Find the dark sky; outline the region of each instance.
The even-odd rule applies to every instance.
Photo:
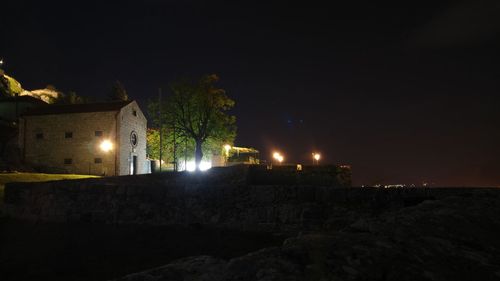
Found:
[[[238,118],[238,145],[255,147],[261,150],[263,158],[268,158],[273,149],[281,150],[289,162],[310,162],[311,151],[321,151],[325,163],[352,164],[355,184],[432,182],[438,185],[500,185],[500,82],[500,1],[402,1],[396,5],[355,1],[340,5],[312,0],[291,4],[287,1],[154,1],[100,1],[30,2],[18,0],[0,4],[0,55],[6,62],[5,71],[19,80],[26,89],[42,88],[51,83],[63,91],[75,91],[80,95],[102,97],[108,92],[112,82],[118,78],[126,87],[130,96],[139,100],[145,111],[146,99],[155,97],[158,87],[165,87],[176,77],[216,73],[221,77],[220,84],[237,103],[233,112]]]

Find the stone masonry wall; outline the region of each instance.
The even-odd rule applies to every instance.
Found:
[[[187,174],[159,174],[98,179],[36,183],[11,183],[6,186],[5,195],[5,212],[12,217],[37,220],[66,222],[75,221],[102,222],[107,223],[213,225],[232,228],[271,231],[288,231],[314,229],[339,229],[351,224],[361,217],[417,204],[423,201],[453,194],[457,190],[443,189],[398,189],[388,190],[357,188],[338,188],[332,186],[278,185],[249,185],[239,176],[218,175],[216,172],[199,175]],[[230,173],[246,173],[239,169]]]
[[[21,129],[19,141],[21,149],[24,150],[24,161],[36,167],[50,167],[56,172],[63,172],[83,174],[102,174],[113,175],[115,162],[114,153],[104,153],[99,148],[100,142],[104,139],[109,139],[114,142],[116,131],[115,112],[93,112],[91,113],[81,113],[54,115],[26,116],[20,121]],[[103,131],[103,137],[95,137],[95,131]],[[65,164],[63,160],[67,158],[72,158],[72,164]],[[72,132],[72,138],[65,138],[65,132]],[[43,133],[43,138],[39,139],[35,138],[37,133]],[[101,158],[103,163],[95,163],[94,158]]]
[[[148,173],[146,159],[146,135],[147,121],[135,100],[118,111],[62,114],[31,116],[24,116],[20,123],[20,131],[19,144],[24,153],[24,161],[28,164],[47,172],[104,175],[125,175],[130,174],[130,165],[133,155],[137,156],[137,173]],[[104,153],[99,147],[100,143],[106,139],[114,143],[114,150]],[[138,138],[137,146],[133,148],[130,141],[131,131],[136,131]],[[95,136],[95,131],[103,131],[103,136]],[[72,138],[65,138],[66,132],[72,132]],[[64,159],[71,159],[72,164],[65,164]],[[43,133],[43,138],[36,138],[37,133]],[[99,157],[103,162],[94,160]]]
[[[118,135],[119,135],[117,148],[119,149],[119,157],[118,161],[119,173],[121,175],[126,175],[130,174],[131,170],[130,168],[133,154],[138,157],[137,161],[137,174],[147,173],[146,150],[146,139],[147,119],[139,108],[138,104],[135,101],[122,108],[119,114],[119,118]],[[132,131],[136,132],[138,137],[137,142],[137,146],[133,147],[131,143],[130,138]]]

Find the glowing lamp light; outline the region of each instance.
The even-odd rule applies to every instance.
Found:
[[[200,171],[205,171],[211,168],[212,166],[211,162],[207,161],[201,161],[199,167]],[[194,161],[190,161],[186,163],[186,167],[185,170],[189,172],[194,172],[196,169],[196,165]]]
[[[185,170],[191,172],[195,171],[196,169],[196,165],[194,161],[190,161],[186,163],[186,167]]]
[[[226,154],[228,154],[231,148],[231,145],[227,144],[225,146],[224,144],[224,149],[226,152]]]
[[[279,162],[281,164],[283,162],[284,158],[279,152],[274,152],[273,154],[273,158]]]
[[[99,146],[102,151],[104,152],[108,152],[112,150],[113,148],[113,144],[112,142],[108,140],[105,140],[101,142],[100,146]]]
[[[315,161],[316,165],[320,164],[319,163],[320,158],[321,160],[321,155],[318,153],[312,153],[313,161],[313,165]]]
[[[278,159],[280,157],[280,153],[278,152],[274,152],[273,154],[273,158],[276,159]]]
[[[212,166],[211,162],[205,161],[201,161],[200,165],[199,166],[199,167],[201,171],[205,171],[211,168]]]
[[[314,153],[313,156],[313,158],[317,161],[319,161],[321,157],[322,156],[318,153]]]
[[[284,158],[284,157],[280,155],[277,160],[281,163],[280,164],[283,162]]]

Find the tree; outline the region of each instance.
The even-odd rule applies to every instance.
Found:
[[[162,139],[163,137],[162,146],[162,154],[160,159],[160,138],[159,129],[155,128],[148,128],[147,133],[147,156],[152,159],[156,159],[162,160],[166,167],[173,163],[177,160],[181,159],[185,161],[190,161],[190,158],[186,155],[193,155],[194,151],[194,142],[190,139],[185,138],[181,138],[177,133],[175,139],[171,128],[162,128]],[[174,154],[174,148],[177,151]],[[176,153],[176,159],[173,158]]]
[[[221,150],[224,143],[232,143],[235,137],[236,133],[235,117],[227,114],[227,111],[235,105],[234,101],[228,97],[223,89],[218,88],[214,85],[219,79],[217,75],[213,74],[204,76],[198,81],[193,81],[185,79],[178,80],[171,84],[172,95],[168,96],[165,102],[160,105],[156,102],[150,102],[150,114],[158,125],[158,106],[162,107],[162,113],[161,119],[163,126],[169,130],[171,136],[175,138],[177,143],[181,142],[194,143],[194,156],[197,170],[204,154],[203,151],[208,152],[217,152]]]
[[[111,90],[108,96],[109,100],[116,101],[127,101],[128,99],[127,91],[126,90],[122,83],[120,81],[116,80],[113,85],[112,84]]]

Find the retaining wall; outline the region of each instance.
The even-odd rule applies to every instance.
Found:
[[[439,197],[461,194],[466,197],[467,189],[398,189],[384,190],[369,188],[339,188],[332,186],[294,185],[260,185],[248,184],[240,174],[246,172],[235,170],[232,175],[222,174],[205,174],[201,175],[179,174],[162,174],[120,177],[100,179],[70,180],[40,183],[8,183],[5,190],[5,212],[12,217],[32,220],[65,222],[78,221],[111,223],[191,225],[195,226],[210,225],[233,228],[272,231],[286,231],[316,229],[338,229],[344,227],[364,215],[368,216],[382,212],[416,204]]]

